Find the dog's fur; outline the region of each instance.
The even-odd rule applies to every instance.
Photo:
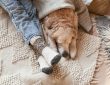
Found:
[[[92,2],[88,7],[89,12],[91,12],[95,14],[102,15],[110,15],[110,0],[93,0]]]
[[[42,20],[44,27],[46,40],[48,40],[48,42],[52,48],[60,52],[64,57],[68,57],[67,56],[72,58],[73,60],[76,54],[76,49],[77,51],[76,46],[77,33],[78,27],[78,19],[77,15],[73,9],[66,8],[64,9],[60,9],[51,13]],[[56,49],[54,48],[56,48],[56,44],[58,48]]]

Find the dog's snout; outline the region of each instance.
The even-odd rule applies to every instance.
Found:
[[[64,57],[68,57],[69,55],[70,54],[66,51],[63,51],[62,56]]]

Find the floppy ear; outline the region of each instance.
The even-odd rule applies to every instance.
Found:
[[[75,38],[73,38],[69,48],[70,52],[70,55],[72,59],[74,59],[76,55],[77,50],[76,43],[77,37],[78,25],[78,17],[76,12],[75,11],[74,22],[74,29],[73,30],[75,34],[73,34],[73,37]]]
[[[77,50],[76,43],[76,39],[74,39],[76,38],[72,39],[72,41],[70,45],[70,55],[72,59],[74,59],[76,55]]]

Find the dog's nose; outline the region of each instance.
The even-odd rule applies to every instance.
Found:
[[[63,51],[62,56],[65,57],[69,57],[70,56],[68,52],[67,51]]]

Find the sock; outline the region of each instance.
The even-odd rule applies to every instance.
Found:
[[[49,65],[48,64],[45,60],[43,56],[39,56],[38,61],[40,65],[40,69],[41,69],[43,73],[47,74],[51,74],[53,72],[53,68]]]
[[[53,50],[49,47],[45,47],[42,51],[42,54],[49,65],[53,65],[57,64],[60,60],[61,59],[61,55],[57,52]]]
[[[31,46],[32,44],[33,49],[37,51],[38,53],[39,51],[39,54],[43,55],[43,56],[46,60],[49,65],[53,65],[58,63],[60,61],[61,57],[61,55],[55,51],[53,50],[49,47],[47,45],[43,38],[39,36],[35,36],[37,37],[33,37],[30,42]]]

